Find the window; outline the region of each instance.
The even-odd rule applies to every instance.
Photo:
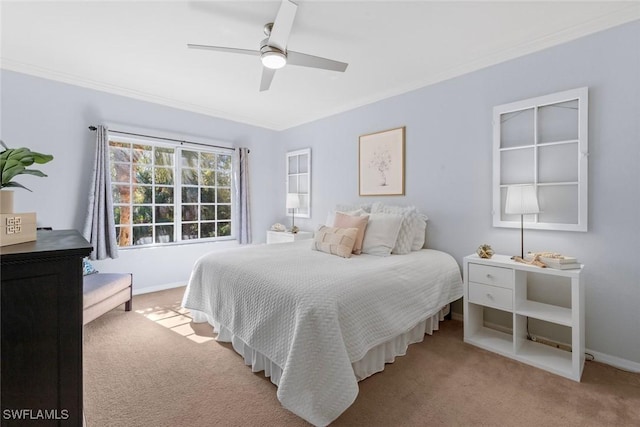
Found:
[[[163,244],[198,239],[214,239],[231,238],[232,206],[232,155],[230,150],[206,150],[159,144],[110,136],[110,155],[112,188],[116,233],[119,247]]]
[[[504,214],[507,186],[532,183],[536,187],[540,210],[537,215],[524,215],[526,228],[574,231],[587,231],[587,190],[588,146],[587,133],[588,103],[588,88],[585,87],[494,107],[493,225],[500,227],[520,227],[520,216]]]
[[[300,207],[295,210],[296,217],[310,218],[310,213],[311,189],[310,185],[311,173],[311,149],[303,149],[286,153],[287,169],[287,194],[293,193],[298,195]],[[288,216],[292,212],[287,212]]]

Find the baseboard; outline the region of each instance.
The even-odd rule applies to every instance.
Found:
[[[594,357],[593,361],[594,361],[609,365],[622,370],[627,371],[634,373],[640,373],[640,363],[635,362],[625,359],[592,350],[588,349],[585,349],[585,353],[592,355]]]
[[[618,369],[635,373],[640,373],[640,363],[588,349],[584,349],[586,354],[593,356],[592,360],[598,362],[609,365]],[[485,322],[485,326],[505,333],[512,334],[512,329],[495,323]],[[461,314],[452,312],[452,319],[455,320],[463,321],[463,315]]]
[[[140,288],[136,290],[135,283],[134,279],[133,295],[140,295],[155,292],[186,286],[186,282],[178,282],[170,283],[154,286]]]

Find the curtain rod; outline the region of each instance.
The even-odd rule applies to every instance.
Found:
[[[181,145],[185,143],[193,144],[202,146],[233,150],[235,151],[235,148],[221,146],[190,141],[163,137],[128,132],[115,130],[109,130],[109,132],[117,133],[127,135],[133,136],[137,136],[169,141],[175,142],[179,142]],[[87,128],[92,131],[96,131],[97,127],[92,125]],[[247,151],[250,152],[250,150]]]

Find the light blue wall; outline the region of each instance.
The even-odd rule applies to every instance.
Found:
[[[277,133],[269,130],[97,91],[13,72],[2,69],[0,74],[1,106],[0,136],[10,147],[27,146],[34,150],[54,155],[54,161],[39,168],[49,176],[42,178],[23,176],[17,180],[34,191],[15,190],[15,212],[37,212],[38,226],[48,226],[58,229],[83,229],[95,146],[95,133],[89,131],[87,126],[105,123],[116,123],[137,128],[153,130],[154,134],[170,133],[219,141],[250,148],[251,194],[255,214],[252,219],[252,227],[264,241],[264,230],[269,227],[275,214],[271,195],[283,182],[272,174],[272,163],[275,158],[273,147]],[[230,243],[215,243],[126,250],[121,250],[119,258],[95,263],[100,272],[125,271],[134,273],[134,293],[176,282],[186,283],[194,262],[201,255],[209,251],[228,247]]]
[[[406,196],[387,197],[380,200],[401,205],[415,205],[429,216],[428,246],[451,253],[459,262],[483,243],[491,244],[497,253],[510,254],[519,253],[519,231],[492,227],[492,107],[504,103],[584,86],[589,86],[589,229],[587,233],[525,230],[525,250],[551,250],[577,256],[586,266],[586,344],[590,349],[640,363],[640,262],[634,261],[640,239],[640,179],[637,172],[640,162],[640,22],[636,22],[357,109],[282,132],[281,170],[284,170],[284,154],[287,150],[312,147],[312,218],[296,220],[302,228],[311,229],[325,220],[327,213],[336,203],[367,202],[378,199],[358,196],[358,135],[406,125]],[[279,199],[284,207],[284,189],[281,185]],[[454,308],[458,313],[462,310],[459,303]],[[281,215],[282,222],[291,221]]]
[[[81,229],[84,219],[94,137],[86,126],[107,122],[216,139],[251,148],[252,222],[255,242],[264,242],[264,231],[274,222],[290,223],[284,212],[284,162],[286,150],[312,147],[312,218],[295,223],[310,230],[323,221],[334,203],[376,200],[358,197],[357,159],[359,135],[399,126],[407,127],[406,196],[381,198],[390,203],[416,205],[429,216],[428,246],[449,252],[460,262],[481,243],[490,243],[498,253],[516,253],[519,248],[518,231],[491,227],[491,111],[495,105],[587,85],[590,91],[589,156],[589,233],[526,231],[525,243],[528,250],[552,250],[575,255],[586,265],[586,288],[587,348],[640,365],[640,309],[640,263],[634,261],[637,243],[640,239],[640,182],[637,171],[640,159],[640,22],[634,22],[608,31],[315,122],[280,132],[276,132],[2,70],[0,74],[0,137],[13,146],[22,145],[56,155],[55,161],[42,167],[50,176],[45,179],[26,177],[23,182],[35,192],[20,192],[16,202],[17,212],[37,211],[39,225]],[[215,244],[123,251],[120,259],[98,265],[104,271],[134,271],[137,289],[150,289],[166,283],[185,281],[196,257],[209,250],[225,249],[229,245]]]

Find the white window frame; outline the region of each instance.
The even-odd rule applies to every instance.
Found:
[[[152,212],[152,222],[148,224],[152,229],[152,243],[144,244],[134,244],[127,246],[120,246],[119,249],[128,249],[198,243],[235,239],[235,206],[233,182],[234,167],[233,156],[234,148],[227,148],[208,147],[203,144],[192,144],[186,143],[176,144],[161,142],[154,138],[141,138],[121,135],[116,132],[109,134],[109,144],[112,141],[174,149],[173,173],[174,177],[173,190],[173,199],[174,217],[173,222],[161,223],[155,221],[156,203],[152,193],[151,203],[144,205],[150,205]],[[229,188],[230,196],[230,235],[226,236],[189,239],[182,239],[182,170],[181,159],[183,150],[226,155],[231,156],[230,184]],[[155,242],[155,229],[156,225],[173,225],[173,242]],[[132,180],[133,169],[130,169],[129,185],[133,185]],[[133,208],[133,193],[128,205]],[[155,167],[155,161],[153,157],[150,166]],[[126,204],[119,204],[114,202],[114,208],[119,205],[126,206]],[[198,219],[197,223],[202,224],[204,220]],[[155,181],[151,186],[152,189],[156,187]],[[110,174],[113,167],[110,161]],[[132,244],[133,242],[133,227],[132,229]],[[197,206],[202,205],[199,200]],[[118,184],[112,181],[111,185]],[[212,205],[218,206],[217,202]],[[159,186],[169,186],[160,184]],[[131,226],[135,226],[132,221]],[[132,161],[128,164],[133,165]],[[131,215],[133,216],[133,209]]]
[[[296,209],[295,216],[301,218],[311,218],[311,212],[311,149],[309,148],[286,152],[286,194],[292,192],[299,195],[301,204],[300,208]],[[295,180],[299,181],[303,176],[306,176],[307,182],[307,193],[301,192],[298,189],[290,189],[290,181]],[[296,158],[298,167],[297,171],[291,171],[289,167],[291,158]],[[300,172],[300,159],[306,155],[307,157],[307,161],[305,165],[306,171],[304,172]],[[291,215],[291,211],[287,209],[287,215]]]
[[[504,184],[501,174],[502,168],[502,153],[511,150],[533,150],[533,165],[528,164],[533,170],[533,182],[526,183],[536,185],[539,195],[541,187],[560,186],[575,186],[577,194],[577,217],[574,222],[569,223],[561,222],[540,222],[540,214],[524,216],[524,227],[531,229],[558,230],[587,232],[588,200],[588,87],[583,87],[557,93],[496,106],[493,111],[493,227],[520,228],[520,217],[508,220],[504,218],[504,201],[506,189],[510,184]],[[572,101],[577,101],[577,138],[568,140],[548,141],[540,141],[539,122],[538,112],[540,108]],[[570,147],[576,145],[575,153],[578,169],[576,181],[539,182],[540,161],[539,150],[544,147],[559,146]],[[523,138],[531,138],[532,143],[526,143],[513,147],[501,147],[502,115],[524,112],[526,110],[533,110],[533,135],[526,135],[527,131],[523,131]],[[540,207],[544,213],[544,203]],[[550,199],[549,204],[554,204]]]

